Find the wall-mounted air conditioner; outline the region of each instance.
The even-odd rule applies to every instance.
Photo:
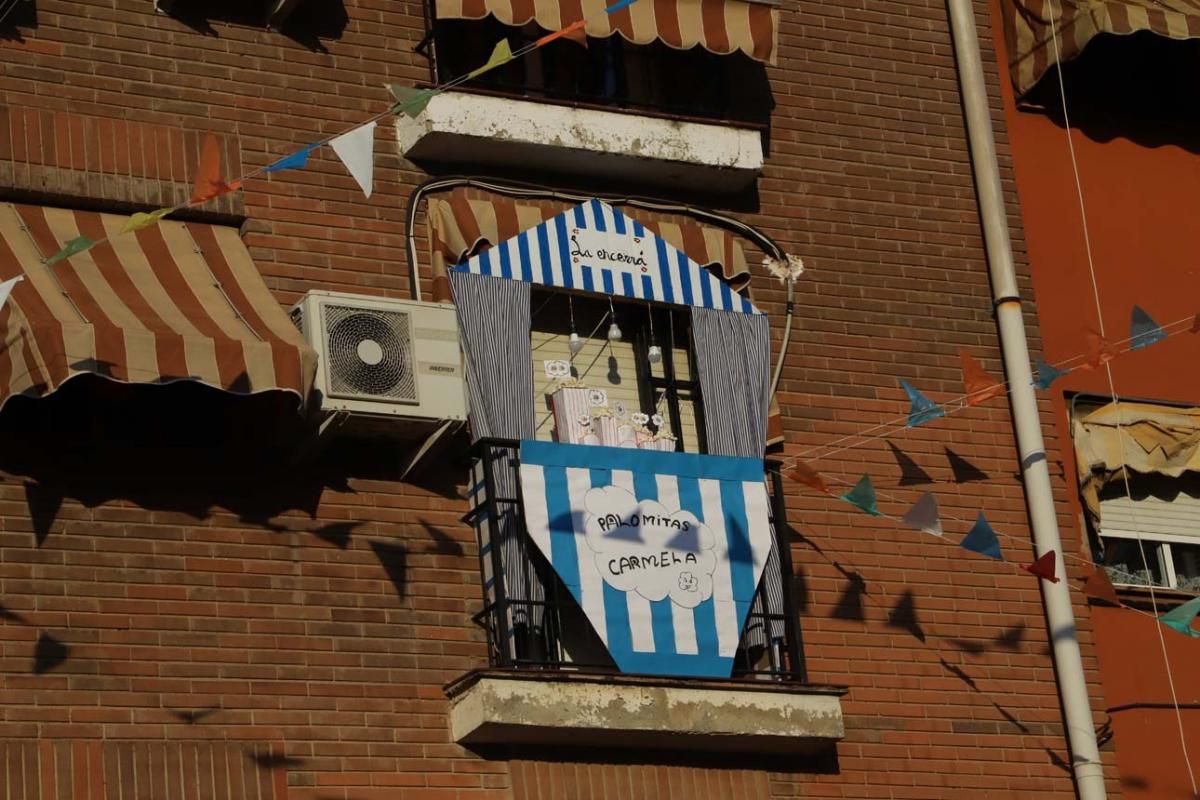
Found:
[[[320,411],[345,416],[360,423],[371,422],[375,430],[430,427],[433,423],[466,420],[465,388],[454,307],[446,305],[397,300],[325,291],[310,291],[291,311],[292,318],[319,356],[315,388]]]

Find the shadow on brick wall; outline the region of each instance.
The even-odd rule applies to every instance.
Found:
[[[14,0],[0,3],[0,40],[8,40],[20,42],[25,41],[20,29],[36,29],[38,25],[37,5],[35,0]]]
[[[243,0],[174,0],[167,2],[160,1],[157,7],[173,19],[203,35],[219,37],[221,33],[212,23],[260,28],[270,25],[263,3],[248,3]],[[301,0],[277,30],[281,35],[314,52],[328,52],[322,40],[339,40],[349,22],[343,0]]]

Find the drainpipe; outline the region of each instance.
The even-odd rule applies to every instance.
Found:
[[[1056,574],[1064,575],[1061,543],[1035,393],[1009,233],[972,0],[947,0],[953,41],[991,282],[1028,511],[1038,556],[1053,551],[1057,554]],[[1079,800],[1102,800],[1107,796],[1068,585],[1039,579]]]

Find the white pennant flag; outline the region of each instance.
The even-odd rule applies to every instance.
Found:
[[[370,122],[330,141],[330,146],[341,160],[358,183],[367,198],[371,197],[373,181],[373,151],[376,122]]]
[[[933,494],[926,492],[902,518],[902,522],[909,527],[921,531],[926,532],[939,537],[943,535],[943,530],[937,503]]]
[[[0,310],[5,305],[12,291],[16,284],[24,279],[24,275],[20,275],[0,283]]]

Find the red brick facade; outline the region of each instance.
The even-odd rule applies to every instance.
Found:
[[[443,684],[486,661],[483,635],[470,619],[481,605],[475,545],[456,492],[459,472],[400,482],[385,447],[338,447],[294,466],[252,452],[252,405],[170,388],[171,401],[209,426],[243,424],[224,450],[193,439],[164,450],[125,441],[112,453],[88,448],[87,436],[111,443],[147,398],[79,381],[35,405],[14,400],[0,421],[0,785],[10,798],[449,799],[893,797],[1072,797],[1073,790],[1036,578],[955,547],[983,507],[1014,563],[1032,556],[1008,410],[1001,400],[865,446],[836,450],[815,465],[836,482],[872,475],[884,511],[897,517],[927,489],[938,494],[948,533],[944,542],[798,489],[787,498],[805,658],[812,681],[850,686],[843,705],[848,736],[829,754],[786,760],[688,754],[509,750],[476,754],[450,742]],[[783,12],[779,65],[767,69],[775,99],[766,169],[753,197],[728,208],[705,198],[676,198],[733,214],[805,259],[795,329],[779,392],[790,454],[821,447],[908,411],[896,379],[907,379],[938,401],[961,395],[957,349],[965,346],[996,376],[1001,367],[945,9],[939,1],[809,5]],[[0,42],[0,190],[8,199],[140,211],[186,195],[201,132],[219,134],[231,172],[252,169],[379,112],[388,101],[383,83],[426,81],[421,3],[345,0],[346,25],[313,51],[282,34],[212,21],[215,37],[153,12],[151,0],[34,0],[36,25]],[[245,242],[281,304],[315,288],[409,297],[403,218],[409,194],[428,175],[401,159],[388,119],[377,132],[375,193],[368,201],[326,148],[305,169],[258,178],[211,210],[244,220]],[[780,339],[785,297],[754,257],[754,294]],[[993,52],[985,51],[1003,168],[1010,168]],[[1086,666],[1095,667],[1086,608],[1075,592]],[[1015,192],[1007,186],[1018,258],[1023,254]],[[987,42],[987,5],[979,3],[980,38]],[[1066,484],[1054,469],[1065,522]]]

